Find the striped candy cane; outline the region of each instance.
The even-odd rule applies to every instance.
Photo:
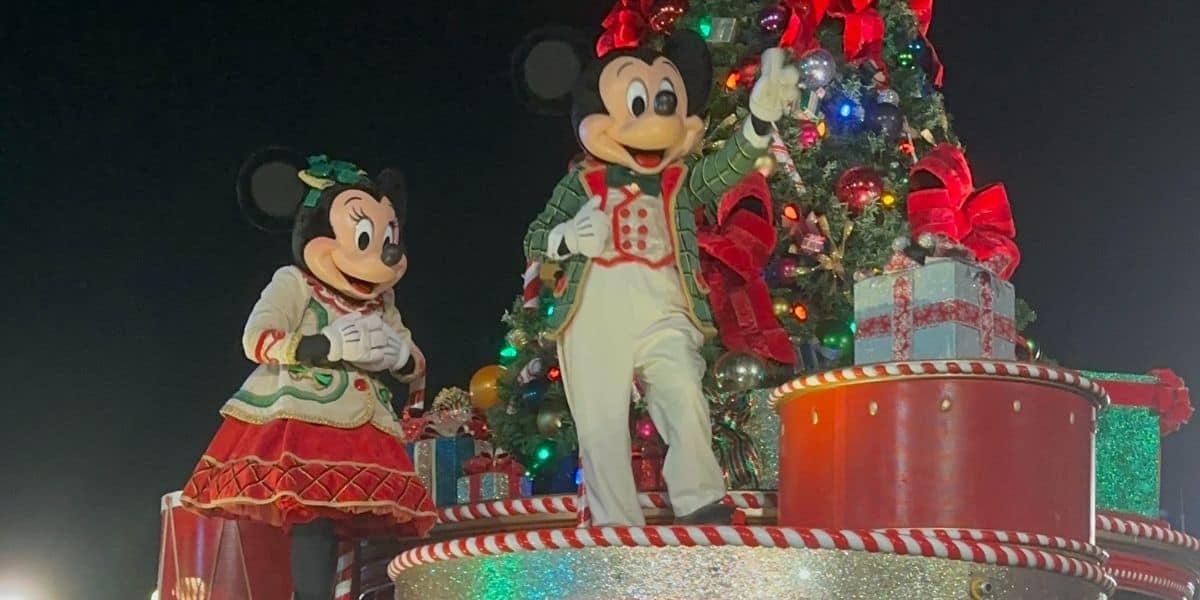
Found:
[[[530,261],[527,265],[522,277],[523,281],[523,307],[526,309],[538,309],[540,305],[540,296],[541,286],[540,275],[541,263],[534,261]]]

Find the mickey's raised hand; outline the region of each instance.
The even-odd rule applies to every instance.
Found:
[[[795,103],[799,96],[798,84],[800,75],[796,66],[785,64],[786,51],[780,48],[771,48],[762,53],[760,75],[751,92],[749,100],[749,109],[752,116],[761,121],[771,123],[778,121],[789,106]]]

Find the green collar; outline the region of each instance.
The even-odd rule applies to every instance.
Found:
[[[661,194],[661,174],[641,174],[622,166],[609,164],[606,168],[606,186],[611,187],[622,187],[636,183],[642,192],[648,195],[657,196]]]

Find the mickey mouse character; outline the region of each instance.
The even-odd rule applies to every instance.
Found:
[[[380,533],[424,534],[435,522],[432,502],[405,453],[389,390],[378,377],[388,371],[413,384],[419,397],[425,362],[394,305],[393,287],[404,275],[408,265],[402,235],[406,198],[401,174],[386,169],[372,179],[354,165],[317,155],[306,162],[285,150],[267,150],[247,160],[237,181],[240,201],[254,222],[269,229],[292,220],[293,264],[277,270],[250,314],[242,338],[245,354],[259,365],[221,410],[225,420],[182,491],[182,504],[209,516],[262,521],[291,531],[294,599],[328,600],[332,595],[337,537],[353,538]]]
[[[693,32],[679,31],[668,38],[661,53],[647,48],[610,52],[583,69],[573,89],[571,115],[578,141],[588,156],[558,183],[545,210],[531,223],[523,244],[529,261],[558,261],[564,272],[555,291],[557,307],[551,318],[568,401],[577,429],[585,483],[584,498],[593,525],[640,525],[644,523],[631,470],[628,414],[633,376],[644,381],[650,415],[669,446],[663,474],[680,523],[729,523],[734,512],[721,503],[725,493],[722,472],[712,452],[708,405],[700,387],[706,364],[699,352],[705,337],[716,333],[700,263],[696,219],[697,210],[715,214],[721,197],[753,169],[756,159],[766,153],[771,126],[798,95],[798,70],[784,64],[783,50],[771,49],[763,53],[761,74],[749,98],[750,119],[716,153],[697,159],[693,157],[706,129],[702,117],[711,87],[712,63],[706,43]],[[533,50],[530,56],[544,61],[550,52]]]

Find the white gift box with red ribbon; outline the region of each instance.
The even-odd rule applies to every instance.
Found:
[[[956,258],[929,257],[926,264],[858,281],[854,286],[855,334],[855,363],[862,364],[903,360],[988,358],[1014,361],[1017,336],[1014,319],[1015,295],[1013,286],[977,264]]]

